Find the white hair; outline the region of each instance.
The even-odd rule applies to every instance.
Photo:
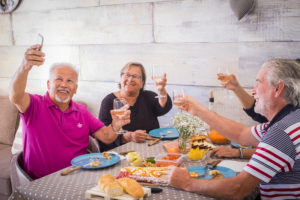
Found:
[[[271,59],[264,63],[262,67],[266,67],[270,69],[267,75],[267,77],[268,83],[274,87],[279,83],[282,82],[284,83],[284,94],[283,92],[284,97],[287,102],[287,103],[291,104],[295,106],[300,106],[300,64],[295,60],[289,59],[273,58],[275,59]]]
[[[53,76],[53,71],[58,68],[63,67],[67,67],[71,69],[75,72],[77,77],[77,82],[78,80],[79,73],[78,71],[74,65],[70,63],[64,62],[60,62],[62,63],[56,63],[52,64],[49,70],[49,79],[51,79],[52,74]]]

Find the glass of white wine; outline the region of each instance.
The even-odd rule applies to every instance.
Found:
[[[162,81],[164,74],[164,73],[159,66],[157,66],[153,65],[152,68],[152,80],[154,80],[156,84],[157,84]],[[158,95],[154,98],[162,98],[166,96],[162,95],[159,95],[161,94]],[[160,90],[162,89],[161,87],[161,86],[156,89]]]
[[[229,73],[229,68],[227,67],[218,67],[218,72],[217,76],[218,76],[217,78],[220,82],[225,83],[229,82],[231,80],[230,71]],[[226,97],[231,98],[231,95],[228,89],[226,89]]]
[[[123,116],[121,115],[125,115],[124,114],[127,109],[126,110],[125,106],[127,103],[125,99],[123,98],[120,99],[116,98],[113,101],[113,109],[118,117]],[[119,134],[124,134],[126,132],[121,126],[121,128],[118,133]]]
[[[185,95],[184,92],[183,88],[182,88],[175,90],[175,88],[172,92],[173,104],[178,107],[181,107],[183,104],[183,99]]]
[[[218,80],[220,80],[222,82],[227,82],[231,80],[231,78],[228,67],[218,67],[218,73],[217,77],[218,75]]]

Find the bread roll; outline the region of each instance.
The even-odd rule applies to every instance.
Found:
[[[123,194],[123,189],[115,179],[114,176],[113,176],[109,174],[104,174],[106,175],[101,176],[99,180],[98,181],[98,186],[100,189],[102,191],[108,195],[108,196],[112,197],[119,196]]]
[[[135,180],[130,178],[125,177],[117,180],[118,182],[122,187],[125,191],[126,192],[130,195],[136,198],[139,198],[144,197],[144,191],[140,184],[136,181]]]

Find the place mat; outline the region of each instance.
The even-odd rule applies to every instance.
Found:
[[[245,161],[241,161],[227,160],[223,160],[217,165],[220,166],[221,166],[229,168],[236,172],[240,172],[244,170],[243,169],[247,164],[249,162]]]

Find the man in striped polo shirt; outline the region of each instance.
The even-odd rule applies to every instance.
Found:
[[[255,101],[255,112],[259,113],[267,117],[270,122],[253,127],[246,127],[241,124],[225,118],[215,113],[210,111],[190,96],[184,97],[184,105],[180,108],[202,118],[207,123],[227,138],[237,143],[245,145],[257,146],[257,149],[247,165],[236,177],[216,180],[208,180],[194,179],[190,177],[187,169],[174,167],[172,170],[170,184],[176,187],[188,191],[219,198],[229,198],[240,199],[248,196],[260,184],[260,189],[261,199],[295,199],[300,198],[300,91],[300,65],[296,61],[288,59],[272,59],[264,63],[256,78],[256,85],[253,90]]]

